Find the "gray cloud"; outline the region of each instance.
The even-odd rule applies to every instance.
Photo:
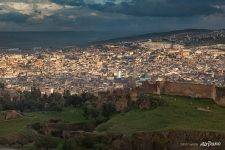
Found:
[[[21,14],[19,13],[14,12],[10,13],[0,14],[0,20],[5,22],[9,22],[22,23],[26,22],[29,18],[29,17],[30,16]]]
[[[159,32],[178,29],[191,28],[224,28],[225,26],[224,20],[225,0],[0,0],[0,30],[33,30],[37,31],[44,30],[67,30],[86,31],[90,30],[95,31],[109,31],[119,35],[140,34],[150,32]]]
[[[54,2],[62,4],[75,5],[79,6],[88,7],[92,9],[101,11],[106,12],[121,13],[129,15],[140,16],[164,17],[187,17],[203,15],[209,15],[218,13],[221,14],[225,12],[221,9],[214,6],[218,6],[225,5],[225,1],[223,0],[133,0],[129,1],[129,0],[125,1],[119,0],[94,0],[90,2],[86,0],[53,0]]]

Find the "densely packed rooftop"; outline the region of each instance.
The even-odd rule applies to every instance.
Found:
[[[150,41],[123,42],[93,46],[83,49],[76,48],[65,51],[46,51],[30,53],[4,53],[0,54],[0,77],[3,82],[6,82],[9,88],[24,90],[28,90],[34,84],[40,87],[41,91],[44,93],[50,93],[55,90],[61,92],[67,89],[74,93],[80,93],[86,91],[95,93],[101,90],[107,90],[110,88],[120,88],[140,85],[142,81],[149,80],[149,82],[154,82],[162,79],[170,81],[185,82],[190,82],[208,84],[215,84],[218,86],[225,86],[225,45],[200,46],[196,47],[186,47],[182,45],[162,42],[154,42]]]

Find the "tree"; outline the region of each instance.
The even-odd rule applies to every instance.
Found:
[[[87,92],[83,93],[82,92],[81,96],[83,100],[83,103],[87,101],[94,102],[96,101],[97,97],[90,93],[85,93]]]
[[[37,148],[46,150],[51,149],[55,149],[58,145],[59,144],[57,140],[49,136],[40,136],[36,137],[36,138],[34,142],[34,146]]]
[[[17,109],[21,111],[42,111],[44,109],[44,105],[45,103],[41,96],[40,90],[39,89],[35,89],[35,91],[33,88],[32,92],[26,91],[23,92],[20,96],[20,101],[15,102],[16,104],[16,109]]]
[[[115,112],[116,112],[115,106],[110,102],[106,103],[105,103],[102,108],[101,112],[102,116],[106,117],[108,120],[110,116]]]
[[[84,113],[84,116],[87,118],[91,117],[95,119],[98,117],[99,113],[94,104],[88,101],[89,102],[84,103],[82,108]]]
[[[74,143],[73,143],[69,140],[65,140],[63,143],[62,149],[65,150],[70,150],[75,149]]]
[[[15,109],[15,107],[14,103],[10,100],[6,99],[4,97],[0,99],[0,103],[2,108],[2,110],[11,110]]]
[[[0,89],[4,90],[5,88],[5,84],[1,82],[0,83]]]
[[[66,106],[73,106],[77,107],[82,105],[84,101],[83,98],[77,95],[73,95],[65,97],[65,100]]]
[[[48,106],[47,110],[54,111],[61,111],[64,106],[65,102],[64,98],[63,98],[62,94],[56,92],[52,93],[48,98],[48,102],[47,100]]]
[[[34,86],[31,88],[31,94],[33,98],[38,99],[36,98],[41,98],[41,93],[40,89]]]
[[[66,97],[67,97],[71,96],[71,92],[68,90],[64,90],[63,96]]]

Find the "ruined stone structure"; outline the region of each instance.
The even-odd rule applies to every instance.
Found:
[[[139,95],[142,94],[157,94],[157,86],[159,85],[155,84],[151,84],[147,81],[146,81],[142,83],[142,86],[136,87],[136,89]]]
[[[108,101],[110,101],[114,104],[117,111],[121,111],[126,109],[128,106],[129,101],[130,97],[130,90],[128,89],[118,89],[108,92],[101,92],[98,96],[97,104],[97,108],[101,108],[102,105]]]
[[[4,89],[0,88],[0,97],[7,97],[9,101],[10,99],[12,101],[17,100],[15,101],[19,100],[20,96],[20,93],[19,95],[18,91],[8,89]]]
[[[216,97],[215,101],[218,105],[225,106],[225,87],[221,88],[223,87],[217,87],[216,90]]]
[[[199,84],[187,83],[180,83],[164,81],[158,81],[160,82],[156,82],[157,86],[157,93],[160,94],[171,95],[186,96],[196,98],[202,98],[211,99],[216,103],[221,106],[225,106],[225,88],[223,87],[216,87],[214,84],[210,85]]]
[[[18,112],[14,110],[10,110],[8,111],[4,111],[0,113],[0,119],[4,120],[8,120],[21,118],[24,116]]]
[[[96,144],[101,145],[106,145],[105,149],[122,150],[178,150],[176,149],[183,150],[202,150],[207,148],[196,146],[187,146],[181,147],[181,143],[194,143],[197,141],[202,141],[201,144],[205,141],[213,141],[213,139],[216,139],[220,142],[215,142],[220,146],[216,146],[208,149],[215,150],[224,150],[225,143],[220,141],[225,141],[225,134],[221,133],[205,131],[173,130],[162,130],[164,131],[144,132],[138,132],[133,134],[129,137],[123,135],[119,133],[100,133],[94,132],[72,131],[67,131],[63,132],[63,138],[65,139],[74,141],[80,145],[82,145],[87,141],[91,141]],[[165,140],[167,142],[161,142]]]
[[[221,88],[217,87],[213,84],[211,85],[197,84],[181,82],[181,83],[176,82],[162,81],[157,81],[156,83],[152,84],[146,81],[140,86],[132,89],[119,89],[115,90],[112,92],[107,92],[99,94],[98,104],[99,107],[106,102],[110,100],[112,101],[118,111],[122,111],[128,107],[129,103],[137,101],[139,96],[142,94],[147,94],[164,95],[185,96],[194,98],[198,98],[211,99],[216,103],[221,106],[225,106],[225,88]]]
[[[182,96],[186,96],[196,98],[206,98],[215,100],[216,98],[216,89],[215,85],[205,85],[201,84],[185,83],[180,83],[164,81],[158,81],[157,83],[156,81],[157,87],[157,93],[160,94],[171,95]]]

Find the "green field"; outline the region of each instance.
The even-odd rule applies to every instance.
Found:
[[[171,129],[197,130],[201,130],[225,132],[225,108],[217,106],[213,101],[209,100],[186,98],[188,97],[182,97],[162,96],[161,98],[165,101],[165,105],[153,109],[147,110],[142,110],[134,109],[128,112],[114,114],[111,119],[108,121],[99,125],[96,130],[99,132],[109,131],[110,132],[119,132],[124,134],[129,135],[136,132],[143,131],[155,131]],[[83,113],[81,109],[73,108],[66,108],[61,112],[43,112],[25,113],[23,118],[18,119],[14,120],[4,121],[0,121],[0,136],[26,132],[28,130],[27,125],[36,122],[41,122],[46,121],[53,118],[61,119],[67,122],[80,122],[89,121],[84,118]]]
[[[101,132],[105,131],[125,133],[123,134],[129,135],[136,132],[143,131],[154,131],[172,129],[196,130],[219,131],[225,132],[225,108],[220,107],[215,104],[212,100],[195,99],[184,97],[161,96],[161,98],[167,103],[163,106],[160,106],[154,109],[144,111],[140,110],[133,110],[129,112],[117,114],[112,117],[108,122],[102,124],[97,127],[97,131]]]
[[[22,133],[27,132],[28,128],[27,129],[27,125],[36,122],[41,122],[46,121],[53,118],[56,119],[61,119],[67,122],[81,122],[86,121],[84,117],[83,116],[82,111],[81,109],[73,108],[66,108],[61,112],[39,112],[29,113],[25,113],[23,118],[21,118],[13,120],[4,121],[0,121],[0,136],[7,135],[9,135],[17,133]]]

